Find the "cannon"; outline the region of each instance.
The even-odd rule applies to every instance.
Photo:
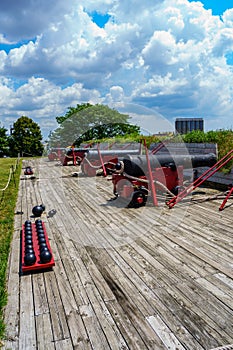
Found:
[[[127,155],[137,155],[141,152],[140,151],[139,149],[130,149],[132,150],[124,149],[111,149],[113,150],[90,149],[85,155],[81,164],[81,169],[83,174],[89,176],[95,176],[97,171],[98,170],[104,167],[105,167],[106,173],[111,174],[112,172],[115,168],[115,166],[119,161],[121,159]]]
[[[48,157],[49,161],[53,161],[56,160],[60,161],[63,166],[67,166],[69,164],[68,163],[72,162],[73,165],[80,164],[85,155],[85,153],[87,153],[89,149],[87,148],[51,148],[48,154]]]
[[[66,148],[62,148],[58,147],[57,148],[53,147],[54,148],[50,148],[48,154],[48,160],[51,161],[59,160],[63,159],[66,151]]]
[[[87,148],[69,148],[66,152],[62,160],[61,161],[63,165],[64,166],[68,165],[68,163],[72,161],[73,165],[80,165],[82,161],[85,156],[85,154],[89,152],[89,149]]]
[[[163,167],[172,166],[172,164],[176,166],[182,165],[184,169],[197,168],[197,167],[210,166],[214,165],[216,162],[216,155],[212,154],[196,155],[173,155],[168,154],[156,155],[150,154],[149,156],[150,164],[151,168],[156,168]],[[136,155],[127,154],[127,155],[120,164],[124,167],[124,172],[129,175],[136,176],[143,176],[147,170],[147,162],[146,155]],[[119,164],[118,167],[119,170]]]
[[[128,203],[127,207],[139,207],[145,205],[148,197],[154,187],[156,192],[161,192],[172,195],[177,195],[179,191],[183,188],[184,178],[184,169],[191,169],[206,166],[212,167],[216,162],[216,155],[212,154],[178,155],[165,154],[157,155],[150,154],[148,156],[144,155],[128,155],[121,159],[115,166],[115,170],[112,175],[113,191],[115,198],[120,197],[126,199]]]
[[[33,171],[31,166],[27,166],[24,171],[24,175],[33,175]]]

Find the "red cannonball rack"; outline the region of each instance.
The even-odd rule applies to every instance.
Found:
[[[42,222],[43,230],[44,230],[44,234],[47,246],[52,256],[51,260],[49,262],[45,263],[40,262],[40,253],[39,244],[37,236],[36,225],[35,223],[31,223],[32,231],[32,237],[34,252],[35,250],[36,262],[32,265],[25,265],[24,261],[25,253],[25,228],[24,223],[22,227],[21,248],[21,267],[22,273],[27,272],[31,272],[40,270],[49,269],[55,265],[54,257],[53,256],[50,245],[49,241],[44,222]]]

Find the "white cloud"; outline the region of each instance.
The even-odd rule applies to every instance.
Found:
[[[216,121],[216,127],[221,119],[226,126],[230,123],[233,104],[232,86],[233,74],[232,67],[227,64],[226,56],[233,52],[233,10],[228,10],[220,17],[212,15],[211,10],[205,10],[201,2],[189,2],[185,0],[143,1],[136,0],[133,6],[127,2],[121,2],[114,0],[99,0],[73,1],[72,4],[59,0],[29,2],[25,0],[19,0],[16,4],[13,0],[1,2],[0,27],[0,42],[7,44],[17,40],[24,42],[8,52],[0,51],[0,76],[8,81],[0,80],[0,110],[2,121],[6,123],[23,114],[43,121],[43,130],[46,135],[51,125],[55,125],[55,117],[65,113],[68,107],[82,102],[105,103],[119,107],[130,102],[154,109],[173,121],[175,117],[198,116],[212,120],[211,125]],[[110,15],[109,20],[102,29],[94,23],[89,13],[95,11]],[[16,15],[19,20],[15,21]]]
[[[227,27],[232,28],[233,26],[233,7],[232,9],[226,10],[221,17],[222,17],[223,22]]]
[[[0,34],[0,44],[11,44],[13,43],[8,40],[6,38],[3,34]]]

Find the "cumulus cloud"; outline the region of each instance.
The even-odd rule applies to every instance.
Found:
[[[19,41],[23,38],[24,39],[30,39],[38,35],[43,32],[46,27],[51,23],[55,23],[60,22],[63,18],[65,13],[69,13],[72,9],[71,5],[61,0],[50,0],[49,2],[45,0],[37,0],[33,1],[23,0],[1,0],[0,11],[0,23],[1,32],[5,33],[5,37],[10,41]]]
[[[231,127],[231,111],[233,106],[232,85],[233,74],[229,59],[233,49],[233,9],[226,10],[221,17],[212,15],[211,10],[205,10],[201,1],[174,0],[142,1],[136,0],[133,6],[127,2],[121,2],[114,0],[99,0],[73,1],[72,4],[59,0],[37,0],[30,2],[23,0],[16,1],[1,1],[0,23],[0,43],[5,44],[15,43],[15,47],[8,51],[0,50],[0,110],[3,122],[8,123],[22,114],[41,120],[43,131],[46,135],[55,123],[55,117],[65,113],[67,108],[83,102],[104,103],[117,108],[126,103],[139,104],[157,111],[173,122],[175,117],[185,117],[196,116],[205,118],[210,127],[214,129],[214,120],[217,128],[223,122],[222,127]],[[107,22],[101,26],[94,22],[92,13],[107,15]]]

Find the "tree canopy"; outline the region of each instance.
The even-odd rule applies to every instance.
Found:
[[[3,127],[0,126],[0,157],[3,158],[1,157],[6,156],[10,153],[9,152],[8,137],[6,133],[7,133],[7,129]]]
[[[11,135],[9,139],[10,151],[10,155],[14,157],[19,154],[22,156],[41,156],[44,148],[42,142],[42,136],[41,131],[39,125],[29,118],[25,116],[21,116],[13,125],[13,130]]]
[[[93,140],[97,140],[119,136],[134,134],[138,135],[140,130],[139,126],[131,125],[129,122],[130,117],[126,114],[122,114],[115,110],[108,107],[108,106],[99,104],[93,105],[87,103],[78,105],[75,107],[69,107],[65,116],[56,117],[59,127],[50,136],[50,145],[55,146],[66,147],[72,145],[78,146],[83,142]]]

